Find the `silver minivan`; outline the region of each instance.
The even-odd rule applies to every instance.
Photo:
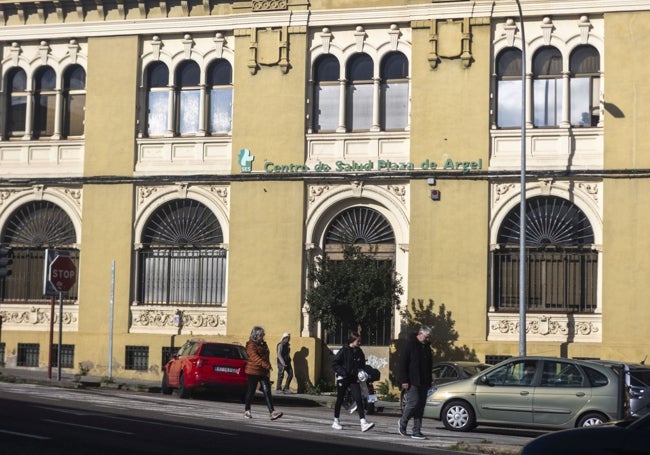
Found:
[[[454,431],[469,431],[478,425],[509,426],[548,429],[561,429],[594,425],[627,417],[628,413],[625,387],[621,376],[611,367],[591,362],[572,359],[549,357],[515,357],[504,361],[470,378],[438,386],[434,393],[427,398],[425,416],[440,420],[447,429]]]
[[[593,362],[609,366],[617,373],[624,375],[626,385],[628,389],[630,414],[634,417],[640,417],[650,412],[650,366],[642,363],[630,363],[615,361],[596,360]]]

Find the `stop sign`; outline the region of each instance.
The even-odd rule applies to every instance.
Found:
[[[56,290],[60,292],[66,292],[76,283],[76,267],[73,261],[67,256],[61,256],[59,255],[54,258],[50,265],[49,272],[49,281]]]

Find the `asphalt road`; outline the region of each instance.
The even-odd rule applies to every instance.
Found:
[[[357,415],[342,414],[343,431],[331,429],[332,410],[321,406],[307,405],[297,399],[292,406],[287,399],[275,407],[286,414],[276,422],[270,420],[263,404],[259,401],[253,405],[253,420],[246,420],[242,418],[243,407],[241,403],[206,397],[200,399],[182,400],[175,396],[113,390],[80,390],[30,384],[0,383],[0,453],[18,453],[22,455],[137,454],[216,454],[223,455],[256,454],[302,454],[312,455],[344,453],[384,455],[400,453],[406,454],[515,453],[536,434],[493,430],[459,434],[436,427],[436,422],[428,420],[424,424],[430,439],[419,441],[402,437],[395,432],[398,414],[384,413],[368,416],[377,426],[366,433],[360,433]],[[492,451],[478,451],[478,447],[493,447]]]

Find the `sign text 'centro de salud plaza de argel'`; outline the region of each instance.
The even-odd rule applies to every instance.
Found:
[[[417,167],[414,162],[406,161],[399,162],[387,160],[347,161],[339,160],[331,164],[319,162],[311,166],[304,164],[291,164],[275,163],[271,161],[264,161],[263,172],[273,174],[284,173],[289,174],[294,173],[317,172],[325,173],[336,172],[367,172],[424,170],[429,171],[458,171],[465,173],[484,169],[481,157],[474,161],[456,161],[450,158],[446,158],[440,163],[426,159]],[[252,173],[252,164],[255,158],[248,149],[241,149],[238,155],[238,160],[242,173]]]

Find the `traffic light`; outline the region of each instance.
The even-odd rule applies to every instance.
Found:
[[[11,271],[9,267],[13,262],[11,258],[12,252],[11,248],[3,246],[0,246],[0,278],[5,277],[11,275]]]

